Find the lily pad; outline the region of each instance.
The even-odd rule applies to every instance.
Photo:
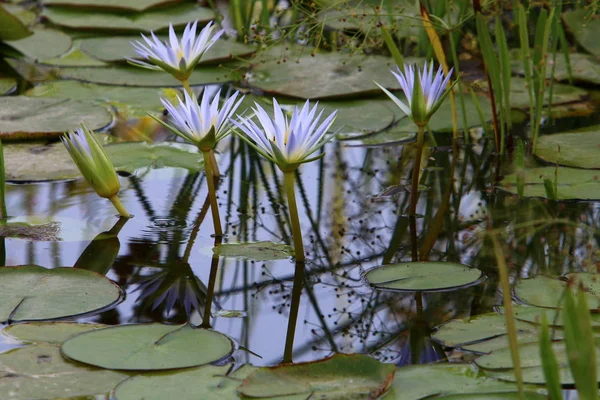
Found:
[[[553,85],[552,104],[554,105],[577,102],[584,100],[589,93],[585,90],[575,86],[557,83]],[[518,77],[512,77],[511,82],[510,101],[511,107],[518,108],[529,108],[530,104],[527,86],[527,82],[524,78]],[[548,89],[544,94],[544,105],[548,105],[550,98],[550,92]]]
[[[32,322],[22,324],[12,325],[1,331],[4,334],[23,342],[36,343],[50,343],[59,344],[65,341],[69,338],[77,334],[92,330],[104,328],[107,325],[84,323],[60,322]]]
[[[600,60],[596,56],[577,53],[569,53],[569,60],[571,67],[572,76],[574,81],[589,84],[600,85]],[[554,69],[554,79],[560,81],[568,81],[569,75],[566,62],[563,53],[558,53],[556,57],[556,65]],[[519,55],[518,51],[512,51],[513,60],[511,62],[511,68],[513,73],[523,76],[524,74],[523,65],[522,61],[518,59]],[[546,69],[548,78],[552,78],[552,60],[549,60],[549,64]]]
[[[479,393],[461,394],[457,394],[445,396],[436,397],[436,399],[461,400],[463,399],[468,400],[542,400],[547,399],[547,396],[543,394],[531,391],[529,392],[525,392],[522,397],[518,392],[496,393]]]
[[[131,43],[133,41],[143,41],[140,35],[135,36],[115,37],[104,37],[86,38],[81,40],[81,47],[82,51],[99,60],[107,62],[114,62],[121,61],[125,62],[127,58],[140,59],[139,55],[134,49]],[[201,63],[211,63],[226,61],[236,57],[242,57],[251,55],[256,51],[256,47],[231,40],[222,40],[215,43],[206,53],[201,59]],[[163,40],[168,41],[167,36],[158,37]]]
[[[600,45],[598,42],[598,38],[600,34],[600,20],[592,11],[585,8],[582,8],[577,10],[566,12],[562,14],[562,20],[577,42],[588,52],[596,56],[600,56]]]
[[[6,77],[0,77],[0,95],[3,95],[8,93],[11,92],[16,89],[17,83],[15,79],[14,78]]]
[[[164,72],[145,69],[132,66],[114,66],[112,67],[101,67],[61,68],[57,71],[59,76],[64,79],[71,79],[107,85],[128,86],[167,87],[181,87],[181,82]],[[225,66],[203,66],[195,69],[190,77],[189,81],[191,85],[202,85],[214,83],[223,83],[237,80],[241,78],[241,72],[236,72],[237,64],[233,64]]]
[[[248,82],[253,86],[271,94],[277,94],[306,99],[330,99],[371,94],[380,94],[381,90],[374,84],[373,79],[388,89],[400,89],[399,84],[390,71],[396,65],[392,58],[380,56],[351,56],[340,52],[326,53],[318,53],[311,57],[308,50],[303,55],[297,56],[292,55],[283,62],[277,58],[268,60],[263,63],[259,62],[255,65],[248,77]],[[406,62],[423,62],[417,59],[411,59]]]
[[[41,64],[49,66],[68,67],[101,67],[106,66],[109,64],[98,60],[81,51],[79,44],[79,40],[74,40],[71,48],[67,52],[55,57],[46,58],[38,61]]]
[[[0,268],[0,322],[13,321],[28,321],[54,319],[74,316],[91,312],[113,305],[120,299],[121,293],[120,288],[106,277],[89,271],[72,268],[61,268],[47,269],[37,266],[20,266],[18,267],[6,267]]]
[[[43,0],[42,4],[46,6],[58,6],[77,7],[98,9],[107,10],[114,10],[143,11],[153,7],[169,4],[181,3],[181,0],[129,0],[125,2],[120,0]]]
[[[460,346],[461,351],[466,351],[483,354],[488,354],[496,350],[505,348],[509,346],[509,338],[505,333],[504,335],[480,342]],[[528,332],[519,331],[517,334],[517,342],[520,344],[539,342],[539,333],[536,331],[526,331]],[[562,331],[559,336],[556,329],[554,332],[554,339],[562,339]]]
[[[115,389],[114,395],[116,400],[162,400],[166,399],[189,400],[195,400],[199,399],[208,400],[237,399],[236,388],[246,376],[257,368],[247,364],[228,376],[231,365],[220,366],[204,366],[183,371],[152,373],[147,373],[129,378],[118,385]]]
[[[76,130],[84,121],[90,129],[95,130],[105,127],[111,123],[112,117],[104,107],[85,102],[66,99],[35,98],[24,96],[0,97],[0,140],[16,140],[57,137],[67,130]]]
[[[486,341],[497,337],[506,335],[507,329],[505,316],[497,313],[485,313],[466,319],[456,319],[442,325],[432,337],[440,341],[447,347],[459,347],[464,348],[465,345]],[[537,332],[537,328],[533,325],[520,321],[515,321],[516,328],[519,333],[533,333]]]
[[[217,361],[230,354],[233,349],[233,343],[227,336],[211,330],[203,329],[194,329],[188,325],[178,326],[153,323],[147,324],[124,325],[86,332],[78,335],[64,342],[61,348],[64,355],[70,358],[84,363],[109,369],[126,370],[158,370],[184,368],[203,365]]]
[[[183,4],[136,13],[115,13],[100,11],[88,12],[79,8],[69,7],[47,7],[43,10],[41,15],[56,25],[74,29],[122,31],[157,31],[168,27],[170,22],[175,28],[184,25],[191,21],[197,20],[201,23],[206,23],[215,17],[211,8],[201,7],[187,2]],[[128,2],[121,2],[127,5]]]
[[[261,368],[251,373],[238,388],[238,393],[244,396],[256,398],[269,398],[281,396],[302,395],[333,400],[348,399],[349,393],[354,398],[377,398],[387,390],[392,382],[396,368],[393,364],[384,364],[369,356],[357,354],[337,354],[329,358],[317,361]]]
[[[564,292],[567,286],[566,280],[557,279],[548,277],[542,275],[538,275],[533,278],[519,280],[514,289],[515,295],[523,303],[539,307],[552,308],[560,308],[562,303]],[[574,282],[573,287],[583,286],[586,293],[586,297],[589,307],[592,312],[600,312],[600,275],[589,273],[572,273],[565,276],[565,278]]]
[[[486,378],[476,373],[470,364],[440,364],[438,365],[417,365],[398,368],[390,392],[382,399],[387,400],[401,399],[406,400],[417,400],[431,397],[440,398],[439,396],[457,395],[466,397],[470,394],[486,393],[486,396],[491,394],[500,396],[506,392],[512,392],[517,389],[514,384]]]
[[[0,40],[4,41],[7,40],[17,40],[22,39],[32,34],[30,30],[15,16],[9,12],[0,4]]]
[[[377,289],[403,291],[425,291],[430,292],[454,290],[471,286],[479,283],[486,277],[481,271],[461,264],[444,262],[407,262],[403,263],[385,265],[368,270],[364,275],[364,279],[372,286]]]
[[[538,138],[535,150],[535,155],[545,161],[556,164],[579,168],[594,169],[600,168],[600,158],[597,156],[600,151],[600,126],[599,129],[594,131],[574,132],[569,132],[547,135],[543,135]]]
[[[12,182],[20,182],[60,180],[80,178],[81,174],[75,165],[62,143],[56,142],[51,144],[27,143],[9,144],[4,146],[6,179]],[[107,153],[117,171],[133,174],[137,169],[173,167],[196,171],[203,169],[203,162],[202,157],[193,145],[166,142],[153,144],[148,144],[144,142],[123,142],[109,145],[105,147]]]
[[[40,60],[60,56],[69,50],[72,44],[70,36],[57,30],[51,29],[34,29],[32,35],[22,39],[8,42],[11,47],[17,50],[22,54],[34,60]]]
[[[64,360],[57,346],[46,344],[45,345],[29,346],[16,349],[0,354],[0,390],[4,399],[9,400],[37,399],[76,398],[100,395],[104,396],[117,384],[129,375],[118,372],[103,370],[83,366]]]
[[[279,244],[268,241],[260,241],[262,242],[239,243],[232,243],[222,244],[213,248],[213,253],[219,256],[258,261],[262,261],[282,259],[289,259],[294,253],[292,247],[284,244]]]
[[[557,179],[557,200],[581,199],[585,200],[594,199],[600,199],[600,171],[578,169],[565,167],[559,167]],[[537,168],[524,169],[524,197],[538,197],[547,198],[547,194],[544,185],[544,179],[549,179],[553,183],[556,171],[556,167],[541,167]],[[500,187],[512,193],[517,194],[517,175],[514,173],[504,177]]]
[[[549,325],[555,327],[564,327],[564,323],[562,310],[548,310],[547,308],[537,307],[515,307],[514,314],[515,318],[521,321],[537,324],[541,324],[541,319],[543,314],[547,315]],[[592,327],[599,328],[600,326],[600,314],[596,313],[591,314],[590,322]]]

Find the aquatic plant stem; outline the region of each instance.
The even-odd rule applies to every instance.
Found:
[[[416,216],[416,208],[418,200],[418,191],[420,172],[420,167],[423,147],[424,141],[425,129],[425,125],[418,125],[417,148],[413,170],[412,174],[411,187],[410,197],[409,212],[409,216]]]
[[[517,382],[518,394],[519,399],[522,400],[525,398],[524,393],[522,372],[520,362],[519,350],[516,326],[512,306],[511,290],[510,285],[508,271],[502,249],[495,233],[491,233],[490,237],[493,244],[494,252],[497,261],[503,297],[504,312],[506,320],[507,331],[514,373]]]
[[[293,348],[298,314],[301,296],[303,290],[305,270],[304,262],[296,261],[294,278],[291,299],[290,309],[284,350],[283,363],[293,363]]]
[[[295,182],[295,171],[284,172],[284,185],[288,203],[289,214],[291,223],[292,234],[294,245],[295,258],[296,262],[304,262],[305,260],[304,252],[301,229],[299,221],[298,212],[296,202],[294,186]]]
[[[121,202],[117,194],[112,196],[108,198],[114,206],[122,217],[128,218],[132,218],[132,217],[125,208]]]
[[[194,97],[194,95],[190,85],[188,79],[182,81],[182,84],[184,88],[188,93],[191,97]]]
[[[5,220],[7,217],[7,212],[5,200],[5,174],[4,161],[2,141],[0,139],[0,225],[4,225],[6,221]]]
[[[204,162],[205,172],[208,188],[212,218],[213,218],[214,232],[215,237],[221,237],[223,236],[219,212],[217,199],[216,194],[216,190],[214,178],[214,174],[212,166],[211,155],[210,156],[211,151],[202,151]]]

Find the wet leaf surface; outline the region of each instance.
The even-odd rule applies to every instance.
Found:
[[[524,303],[535,306],[550,308],[557,308],[561,306],[564,293],[567,286],[566,280],[562,279],[552,278],[542,275],[538,275],[532,278],[519,280],[514,289],[515,296]],[[572,280],[574,288],[581,284],[585,288],[588,305],[592,312],[596,312],[600,311],[600,284],[598,275],[591,273],[571,273],[565,276],[565,279]]]
[[[39,28],[34,30],[32,35],[22,39],[8,42],[10,46],[18,51],[25,56],[33,60],[41,60],[60,56],[66,52],[71,48],[72,42],[70,36],[60,31],[53,29],[41,29]]]
[[[115,10],[142,11],[154,7],[169,4],[171,5],[181,3],[181,0],[130,0],[126,1],[116,0],[43,0],[42,4],[46,6],[66,6],[88,8],[96,9]]]
[[[579,9],[563,13],[561,17],[568,30],[579,44],[581,46],[590,53],[596,56],[600,56],[600,44],[598,41],[600,34],[600,19],[598,19],[594,12],[585,8],[581,8]]]
[[[593,130],[589,129],[582,131],[569,132],[540,136],[536,144],[535,155],[545,161],[553,164],[557,164],[571,167],[591,169],[600,169],[600,160],[598,156],[600,149],[600,126]],[[559,177],[561,172],[559,168]]]
[[[31,322],[23,324],[12,325],[1,331],[1,333],[8,336],[23,342],[34,343],[46,343],[59,344],[65,341],[69,338],[77,334],[88,331],[98,329],[105,328],[107,325],[84,323],[62,322]]]
[[[284,244],[279,244],[267,241],[260,241],[262,242],[238,243],[226,243],[213,248],[213,253],[218,256],[258,261],[262,261],[282,259],[289,259],[294,253],[292,247]]]
[[[17,40],[25,38],[31,34],[30,30],[14,15],[8,11],[0,4],[0,40]]]

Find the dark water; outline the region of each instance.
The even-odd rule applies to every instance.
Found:
[[[351,142],[330,142],[322,160],[301,166],[296,193],[308,259],[303,279],[298,278],[293,292],[295,264],[289,260],[254,262],[229,258],[213,259],[212,217],[205,206],[207,191],[204,175],[177,169],[152,170],[121,178],[121,199],[134,218],[120,222],[109,202],[96,196],[83,180],[7,186],[7,205],[10,215],[44,216],[61,222],[61,242],[33,242],[6,238],[6,265],[36,264],[49,268],[78,265],[91,268],[117,282],[127,295],[116,308],[80,320],[111,324],[157,321],[170,323],[201,322],[213,286],[211,327],[232,337],[243,349],[233,355],[238,362],[269,366],[281,362],[286,344],[292,346],[288,326],[291,311],[299,304],[293,349],[294,361],[319,359],[333,352],[367,352],[382,360],[402,364],[410,360],[409,333],[412,341],[427,336],[430,330],[447,320],[486,312],[499,303],[496,261],[485,232],[492,228],[503,232],[502,245],[511,274],[516,280],[537,274],[560,275],[571,271],[594,270],[600,261],[598,256],[599,202],[551,202],[539,199],[521,199],[496,188],[497,179],[511,168],[510,154],[499,159],[492,151],[492,142],[481,141],[453,147],[446,134],[435,136],[440,147],[430,149],[422,181],[427,187],[419,200],[417,226],[418,246],[433,260],[460,262],[483,270],[489,279],[476,286],[456,291],[422,295],[372,291],[361,279],[362,272],[383,262],[411,261],[411,244],[407,214],[409,182],[415,148],[411,144],[371,148],[351,146]],[[227,235],[224,242],[269,241],[292,244],[280,172],[238,140],[230,137],[221,143],[219,163],[224,176],[218,189],[221,215]],[[439,358],[444,353],[425,339],[422,360]],[[117,224],[118,239],[90,240]],[[11,343],[0,343],[0,351],[12,347]]]

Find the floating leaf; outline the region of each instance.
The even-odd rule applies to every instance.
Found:
[[[107,278],[101,275],[89,271],[72,268],[61,268],[47,269],[37,266],[21,266],[17,267],[0,267],[0,322],[41,320],[68,317],[87,313],[110,306],[118,301],[121,295],[120,288]]]
[[[346,145],[349,146],[358,146],[377,147],[382,146],[382,147],[406,143],[407,142],[414,141],[416,137],[416,133],[407,133],[403,127],[391,126],[393,127],[378,132],[361,135],[349,136],[342,136],[339,140],[349,140],[353,141]]]
[[[257,63],[248,77],[248,81],[251,85],[271,94],[277,94],[306,99],[329,99],[369,94],[380,94],[381,90],[374,84],[373,79],[388,89],[400,89],[400,86],[390,71],[395,64],[393,59],[381,56],[353,57],[340,52],[318,53],[313,56],[309,54],[309,50],[305,50],[304,54],[298,56],[292,55],[286,58],[286,62],[281,62],[279,58]],[[420,62],[420,60],[412,59],[411,62]],[[277,49],[273,49],[270,54],[274,54]]]
[[[589,55],[577,53],[569,53],[569,60],[573,79],[577,82],[600,85],[600,61],[597,57]],[[547,66],[546,71],[547,78],[551,78],[552,73],[554,68],[554,79],[561,81],[567,81],[569,78],[568,68],[563,54],[559,53],[556,58],[556,66]],[[511,62],[511,69],[514,74],[524,75],[523,64],[519,57],[519,49],[512,52],[513,59]]]
[[[376,289],[406,291],[444,291],[458,289],[468,287],[479,283],[486,277],[481,271],[461,264],[445,262],[406,262],[402,263],[385,265],[368,270],[364,276],[365,280]]]
[[[1,4],[0,6],[0,40],[17,40],[22,39],[32,34],[26,26],[16,17],[12,14],[7,11]]]
[[[600,56],[600,43],[597,42],[600,35],[600,20],[594,12],[585,8],[581,8],[573,11],[566,12],[562,14],[562,19],[565,25],[574,37],[577,42],[587,51],[596,56]]]
[[[577,102],[584,100],[588,94],[586,90],[574,86],[557,83],[553,85],[552,96],[552,104],[554,105]],[[530,104],[527,86],[527,82],[524,78],[516,77],[511,77],[510,100],[511,107],[520,108],[529,108]],[[550,92],[548,89],[544,94],[544,105],[548,105],[550,98]],[[561,57],[560,53],[557,57]]]
[[[369,356],[357,354],[337,354],[329,358],[317,361],[261,368],[250,374],[238,388],[238,392],[244,396],[256,398],[270,398],[280,396],[301,395],[334,400],[348,399],[350,393],[352,398],[360,399],[375,399],[386,391],[392,382],[396,368],[393,364],[384,364]]]
[[[564,323],[562,310],[550,310],[540,307],[517,307],[513,310],[515,318],[519,320],[536,324],[541,324],[542,313],[547,315],[549,326],[556,327],[563,327]],[[594,313],[596,314],[591,314],[590,324],[594,327],[600,327],[600,314]]]
[[[23,342],[36,343],[52,343],[59,344],[65,341],[69,338],[77,334],[92,330],[104,328],[107,325],[84,323],[60,322],[31,322],[22,324],[12,325],[1,331],[2,334],[7,335]]]
[[[7,42],[11,47],[17,50],[22,54],[34,60],[40,60],[60,56],[69,50],[72,44],[70,36],[57,30],[51,29],[34,29],[32,35],[23,39]]]
[[[436,399],[461,400],[463,399],[468,400],[546,400],[547,396],[543,394],[531,391],[524,393],[523,398],[518,392],[502,393],[479,393],[461,394],[457,394],[445,396],[436,397]]]
[[[41,64],[50,66],[69,67],[101,67],[106,66],[109,64],[98,60],[81,51],[80,44],[81,39],[74,40],[71,48],[66,52],[56,57],[52,57],[39,60],[37,61]]]
[[[181,87],[181,82],[164,72],[145,69],[132,66],[115,66],[111,67],[65,68],[58,69],[58,75],[64,79],[71,79],[107,85],[128,86],[167,87]],[[189,81],[191,85],[203,85],[213,83],[223,83],[240,79],[240,73],[234,71],[238,64],[232,64],[225,66],[203,66],[196,68],[190,77]]]
[[[547,198],[547,194],[544,185],[544,180],[549,179],[554,183],[555,173],[557,172],[557,200],[582,199],[600,199],[600,171],[586,170],[564,167],[557,168],[553,167],[541,167],[534,168],[525,169],[523,177],[525,182],[524,193],[524,197],[540,197]],[[517,187],[516,183],[517,175],[513,173],[504,177],[500,187],[512,193],[517,194]]]
[[[206,366],[180,371],[171,372],[149,373],[132,377],[124,381],[115,388],[115,400],[162,400],[166,399],[189,400],[201,399],[206,400],[237,399],[236,388],[245,377],[257,368],[246,364],[232,374],[227,375],[232,365],[218,366]]]
[[[76,130],[84,121],[90,129],[95,130],[100,129],[110,124],[112,120],[110,113],[103,107],[88,102],[74,101],[66,99],[35,98],[24,96],[6,96],[0,98],[0,140],[16,140],[57,137],[67,130]]]
[[[233,349],[233,343],[227,336],[211,330],[203,329],[194,329],[188,325],[181,326],[152,323],[154,324],[145,324],[124,325],[82,333],[64,342],[62,346],[62,354],[70,358],[88,364],[108,369],[127,370],[157,370],[183,368],[203,365],[217,361],[230,354]]]
[[[204,24],[214,18],[214,13],[210,8],[202,7],[187,2],[180,5],[165,7],[138,13],[115,13],[100,11],[88,12],[79,8],[45,7],[41,14],[53,24],[74,29],[122,31],[157,31],[168,27],[170,22],[175,28],[184,25],[191,21],[197,21]],[[122,2],[123,5],[129,2]]]
[[[600,169],[600,158],[597,156],[600,151],[600,127],[596,127],[599,129],[593,131],[569,132],[547,135],[543,135],[538,138],[534,154],[546,162],[578,168],[595,169]],[[562,169],[558,169],[560,174]]]
[[[171,5],[181,3],[181,0],[130,0],[126,1],[116,0],[43,0],[42,3],[46,6],[64,6],[73,7],[92,8],[95,10],[113,10],[117,11],[121,10],[138,11],[143,11],[153,7],[169,4]]]
[[[131,43],[133,41],[143,41],[140,35],[135,36],[115,37],[98,37],[81,39],[81,47],[82,51],[99,60],[109,62],[123,61],[127,58],[140,59],[139,55],[135,50]],[[205,63],[226,61],[236,57],[242,57],[251,55],[256,51],[256,47],[231,40],[225,40],[223,39],[218,41],[202,56],[201,63]],[[159,36],[161,40],[168,41],[167,36]]]
[[[71,179],[80,178],[81,175],[62,143],[57,142],[45,145],[36,143],[25,143],[4,145],[6,180],[14,182],[22,182]],[[202,156],[198,154],[195,146],[184,144],[166,142],[153,144],[148,144],[144,142],[124,142],[106,146],[105,148],[117,171],[133,173],[138,169],[172,167],[183,168],[193,171],[200,171],[203,167]]]
[[[257,261],[262,261],[282,259],[288,259],[294,254],[293,250],[290,246],[283,244],[279,244],[268,241],[259,241],[261,242],[237,243],[232,243],[222,244],[213,248],[213,253],[219,256],[243,259],[247,259]]]
[[[0,77],[0,95],[3,95],[8,93],[11,92],[16,89],[17,83],[15,79],[14,78],[4,77]]]
[[[0,354],[0,392],[5,400],[76,398],[100,395],[105,396],[114,386],[127,377],[125,374],[118,372],[86,367],[64,360],[58,347],[46,344],[46,345],[29,346],[16,349]]]
[[[468,344],[482,342],[500,336],[505,336],[507,331],[506,324],[506,316],[496,313],[485,313],[466,319],[456,319],[442,325],[434,335],[434,338],[442,342],[445,346],[452,347],[463,347]],[[520,321],[515,321],[516,329],[520,333],[536,332],[536,326]]]
[[[533,278],[519,280],[515,286],[514,291],[517,298],[524,303],[538,307],[557,308],[561,306],[564,292],[567,286],[567,281],[548,277],[542,275],[538,275]],[[599,276],[591,273],[572,273],[565,276],[565,279],[571,280],[574,287],[583,286],[586,292],[587,301],[591,311],[600,312],[600,287]]]
[[[507,334],[480,342],[460,346],[460,350],[477,353],[488,354],[496,350],[505,348],[509,346],[509,339]],[[527,332],[519,331],[517,334],[517,342],[520,344],[539,342],[539,335],[536,329],[533,331],[525,331]],[[563,335],[556,335],[557,331],[555,330],[555,338],[561,338]]]
[[[436,364],[432,365],[417,365],[398,368],[390,391],[382,400],[417,400],[432,397],[441,398],[445,395],[455,394],[466,397],[470,394],[482,393],[498,395],[504,392],[512,392],[517,389],[516,385],[487,378],[474,373],[472,365],[467,364]]]

